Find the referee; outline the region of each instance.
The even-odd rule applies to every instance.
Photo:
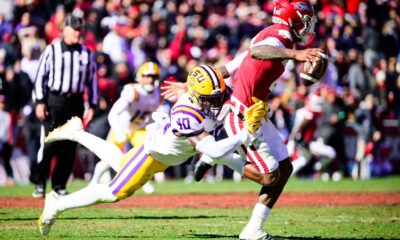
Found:
[[[36,186],[35,190],[32,194],[34,198],[42,198],[45,196],[46,182],[49,176],[51,161],[54,155],[58,159],[52,172],[51,181],[53,190],[62,195],[68,194],[66,190],[66,183],[72,171],[75,155],[76,143],[70,141],[66,141],[51,143],[44,143],[44,138],[55,128],[63,124],[73,116],[83,117],[85,123],[90,122],[93,117],[94,109],[97,104],[98,98],[98,94],[96,72],[96,64],[93,57],[93,53],[83,45],[79,43],[83,28],[83,19],[72,15],[67,15],[65,19],[62,40],[57,40],[47,46],[40,59],[40,62],[35,81],[34,92],[36,107],[36,116],[42,122],[41,137],[41,145],[38,153],[37,162],[34,167],[31,174],[30,179]],[[84,102],[83,98],[85,87],[88,91],[89,100],[89,107],[84,113]]]

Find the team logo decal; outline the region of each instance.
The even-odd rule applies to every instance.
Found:
[[[299,3],[293,3],[295,9],[303,11],[305,11],[309,10],[309,6],[306,4],[302,2],[297,2]]]
[[[292,40],[291,33],[290,35],[289,31],[285,30],[279,30],[278,32],[278,36],[279,35],[286,39]]]

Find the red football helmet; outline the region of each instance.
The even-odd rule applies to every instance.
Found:
[[[307,44],[312,41],[315,34],[314,29],[317,19],[314,15],[314,10],[309,0],[277,0],[274,8],[272,22],[276,23],[288,25],[292,30],[296,41],[301,42]]]

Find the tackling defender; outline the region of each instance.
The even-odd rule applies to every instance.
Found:
[[[221,74],[211,67],[204,65],[193,68],[187,77],[188,93],[181,96],[173,107],[170,117],[160,114],[153,114],[154,122],[147,127],[147,134],[144,144],[136,146],[126,154],[122,154],[118,147],[84,131],[81,122],[78,118],[74,118],[64,125],[50,133],[46,138],[46,142],[69,140],[78,142],[93,152],[103,160],[108,162],[118,173],[109,184],[96,184],[90,185],[75,193],[62,197],[53,192],[47,194],[44,209],[38,221],[39,229],[42,235],[47,235],[56,219],[57,215],[66,210],[101,203],[110,203],[125,199],[135,192],[157,172],[164,171],[168,166],[177,165],[184,162],[190,157],[199,152],[206,154],[214,158],[219,158],[227,155],[236,149],[240,144],[249,145],[254,137],[251,133],[256,133],[262,119],[267,113],[265,104],[261,101],[254,100],[255,104],[250,107],[244,114],[244,129],[234,136],[217,142],[208,132],[214,130],[216,123],[215,118],[219,113],[227,97],[227,90]],[[233,161],[226,164],[238,171],[242,172],[253,167],[250,163],[244,166],[244,161]],[[114,159],[121,159],[119,163]]]

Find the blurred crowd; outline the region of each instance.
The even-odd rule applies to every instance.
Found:
[[[148,59],[160,64],[162,78],[183,82],[189,70],[200,63],[222,65],[249,47],[250,40],[258,31],[271,24],[274,1],[178,0],[174,1],[146,0],[1,0],[0,6],[0,150],[2,159],[6,159],[10,156],[27,155],[31,162],[35,162],[39,145],[40,125],[34,115],[31,92],[34,82],[40,55],[45,46],[60,36],[65,15],[71,12],[86,19],[83,43],[94,51],[101,99],[94,121],[88,126],[89,130],[104,138],[107,134],[107,112],[117,98],[124,85],[135,81],[135,71]],[[317,133],[336,150],[336,158],[327,168],[328,173],[340,172],[342,176],[357,178],[367,178],[371,176],[385,176],[400,171],[400,2],[393,0],[347,0],[311,0],[318,18],[316,29],[316,38],[309,47],[325,47],[330,57],[328,69],[320,83],[308,88],[304,87],[298,75],[298,64],[293,62],[287,63],[286,72],[277,84],[269,101],[274,113],[271,119],[282,133],[282,137],[286,142],[291,131],[296,110],[303,107],[309,94],[317,92],[324,100],[321,119],[318,123]],[[77,174],[93,171],[94,158],[82,149],[77,154],[81,161]],[[191,172],[186,166],[181,166],[167,172],[171,177],[180,178]],[[8,178],[6,182],[11,185],[13,177],[12,162],[4,160],[3,164]],[[315,177],[315,170],[312,164],[298,173],[302,176]],[[366,173],[354,173],[355,166],[361,167],[360,161],[366,163]],[[361,139],[364,144],[357,144]]]

